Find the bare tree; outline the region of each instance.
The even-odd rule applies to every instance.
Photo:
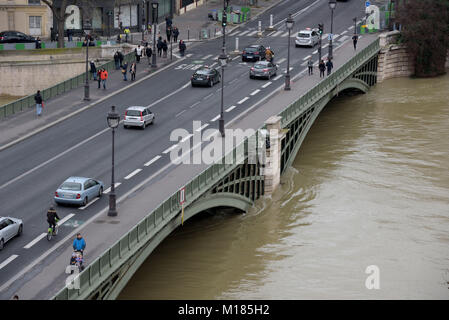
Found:
[[[66,13],[66,9],[68,5],[67,0],[62,0],[61,2],[61,6],[58,8],[55,6],[52,0],[41,0],[52,10],[53,16],[57,23],[57,28],[59,36],[58,37],[58,48],[64,48],[64,27],[65,21],[67,17],[69,14]]]
[[[445,63],[449,46],[449,0],[409,0],[407,1],[401,1],[397,9],[397,21],[402,27],[402,37],[411,55],[415,65],[415,75],[419,77],[428,77],[440,75],[445,73]]]

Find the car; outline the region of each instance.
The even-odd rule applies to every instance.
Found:
[[[244,48],[242,52],[242,61],[257,61],[264,60],[265,58],[265,54],[266,48],[262,45],[252,45]]]
[[[312,28],[307,28],[304,30],[299,31],[297,37],[296,35],[295,44],[296,47],[303,46],[307,46],[314,47],[319,41],[319,35],[318,30],[317,28],[311,29]]]
[[[54,198],[55,204],[71,204],[80,205],[84,206],[88,204],[89,200],[93,199],[98,196],[98,197],[102,197],[104,186],[103,182],[90,178],[83,177],[79,177],[71,176],[61,184],[55,192]]]
[[[155,119],[155,115],[151,111],[149,107],[139,106],[131,106],[126,109],[124,117],[124,128],[127,128],[131,126],[136,126],[145,129],[147,124],[153,124]]]
[[[250,70],[249,77],[252,79],[260,77],[264,78],[269,79],[277,74],[277,65],[267,61],[260,61],[255,63],[253,67],[250,68]]]
[[[211,87],[215,84],[221,81],[221,76],[217,69],[205,66],[200,68],[195,71],[191,78],[191,83],[192,87],[199,85],[207,86]]]
[[[0,43],[29,43],[36,42],[36,39],[21,32],[15,31],[2,31],[4,32],[0,32]]]
[[[1,251],[4,247],[5,243],[7,242],[13,238],[22,234],[23,230],[23,223],[21,219],[14,218],[10,217],[0,217],[0,249]]]

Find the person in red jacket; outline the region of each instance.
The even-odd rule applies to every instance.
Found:
[[[103,71],[101,73],[101,79],[103,86],[104,89],[106,89],[106,81],[108,77],[108,73],[107,70],[103,69]]]

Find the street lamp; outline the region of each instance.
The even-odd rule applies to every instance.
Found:
[[[329,6],[331,10],[331,27],[329,45],[329,50],[328,59],[331,60],[332,60],[333,56],[333,12],[336,6],[336,0],[329,0]]]
[[[156,61],[156,31],[158,19],[158,9],[159,3],[157,2],[153,2],[151,3],[152,9],[152,19],[153,29],[153,46],[152,63],[151,67],[154,68],[158,67],[157,66]]]
[[[223,138],[225,136],[224,125],[224,110],[223,112],[224,106],[224,69],[227,63],[227,58],[228,58],[224,51],[220,54],[220,55],[218,59],[221,66],[221,87],[222,85],[221,92],[221,109],[219,123],[219,130]]]
[[[142,42],[144,42],[144,39],[145,25],[146,27],[145,20],[146,22],[145,17],[145,5],[146,1],[145,0],[141,0],[143,1],[142,4]]]
[[[84,19],[83,24],[83,28],[86,35],[85,39],[86,41],[86,67],[85,65],[86,72],[84,90],[84,98],[85,102],[90,100],[89,93],[89,89],[88,68],[88,51],[90,39],[90,33],[92,28],[91,25],[90,19]]]
[[[110,111],[107,116],[108,125],[112,130],[112,164],[111,185],[111,189],[109,197],[109,207],[108,216],[117,216],[116,203],[115,187],[114,174],[114,158],[115,130],[118,126],[120,122],[120,118],[119,114],[115,112],[115,106],[112,106]]]
[[[288,30],[288,52],[287,65],[287,69],[285,79],[285,85],[284,90],[290,90],[290,65],[290,45],[291,31],[294,25],[294,21],[292,18],[291,14],[290,13],[286,21],[286,26]]]

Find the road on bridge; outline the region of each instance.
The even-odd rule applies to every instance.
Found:
[[[105,189],[110,185],[111,137],[105,118],[112,104],[123,117],[126,106],[137,105],[150,106],[156,117],[155,123],[144,130],[125,130],[121,125],[116,133],[115,173],[118,196],[127,192],[150,176],[171,164],[169,150],[175,143],[169,141],[170,134],[174,129],[183,128],[192,133],[192,120],[201,121],[205,128],[217,128],[220,109],[221,84],[210,88],[191,88],[190,76],[199,65],[217,65],[216,59],[221,51],[221,38],[190,47],[187,58],[174,64],[166,70],[64,121],[1,152],[0,159],[3,169],[0,178],[0,200],[2,204],[1,216],[17,217],[24,220],[24,232],[22,236],[6,244],[0,256],[0,298],[7,299],[14,289],[6,290],[6,286],[14,282],[23,269],[35,261],[46,252],[51,252],[64,237],[109,205],[106,195],[83,208],[57,206],[58,213],[66,222],[60,229],[60,234],[49,243],[41,236],[47,229],[46,211],[52,202],[54,191],[68,176],[85,176],[97,178],[105,183]],[[291,12],[296,22],[292,32],[290,64],[292,77],[304,70],[308,57],[312,56],[314,62],[318,59],[317,48],[294,48],[294,37],[299,30],[308,27],[316,27],[318,23],[325,22],[325,33],[329,32],[328,25],[330,14],[327,1],[313,0],[304,1],[286,0],[261,15],[260,20],[269,22],[269,15],[274,14],[276,31],[264,33],[264,37],[256,38],[257,20],[248,22],[226,36],[227,53],[235,49],[235,37],[239,37],[240,50],[247,45],[259,43],[272,48],[275,53],[275,62],[280,65],[278,75],[270,80],[250,80],[248,74],[251,63],[242,63],[239,55],[235,57],[225,69],[225,118],[227,122],[244,112],[256,101],[269,94],[283,83],[287,61],[287,32],[284,19]],[[354,16],[362,17],[364,13],[363,3],[355,1],[339,3],[334,15],[334,46],[349,40],[352,33]],[[323,35],[323,57],[327,54],[327,36]],[[171,171],[166,169],[162,174],[155,176],[158,181]]]

